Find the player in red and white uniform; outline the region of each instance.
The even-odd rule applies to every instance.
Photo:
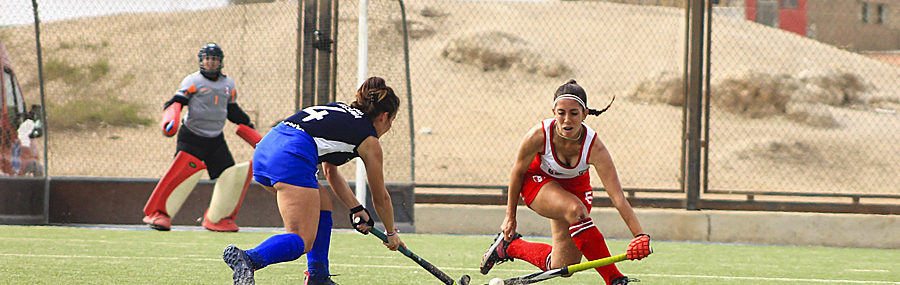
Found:
[[[527,132],[518,150],[516,161],[510,173],[509,196],[505,219],[500,228],[501,232],[483,257],[481,268],[481,274],[487,274],[496,263],[519,259],[524,260],[545,271],[579,263],[583,254],[589,261],[611,256],[603,237],[589,216],[593,199],[588,170],[593,165],[614,205],[635,237],[626,249],[628,259],[641,259],[650,254],[649,235],[645,234],[632,208],[623,193],[614,164],[608,150],[596,135],[595,131],[583,123],[587,115],[598,115],[608,109],[596,110],[588,108],[586,92],[573,79],[558,88],[554,95],[553,118],[544,120]],[[528,207],[540,215],[551,219],[552,245],[524,241],[516,231],[516,212],[520,195]],[[596,268],[607,284],[628,284],[629,280],[613,264]]]

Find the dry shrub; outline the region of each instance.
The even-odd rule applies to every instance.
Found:
[[[801,88],[794,96],[793,100],[821,103],[833,106],[839,106],[854,103],[863,103],[862,94],[872,89],[870,85],[864,82],[858,75],[843,71],[834,70],[829,72],[819,72],[809,71],[801,72],[798,76],[801,83],[806,88]]]
[[[809,103],[805,102],[791,101],[786,106],[785,116],[789,119],[797,122],[816,127],[827,128],[836,128],[840,126],[839,122],[834,117],[828,105],[817,103]]]
[[[437,18],[444,17],[449,15],[450,14],[438,8],[437,8],[429,6],[424,8],[420,11],[420,15],[421,15],[428,18]]]
[[[757,72],[749,72],[741,75],[725,79],[712,87],[712,103],[728,111],[754,118],[761,118],[785,113],[787,103],[790,99],[791,95],[799,87],[796,81],[787,75],[774,75]]]
[[[756,72],[751,72],[726,79],[713,87],[713,103],[729,111],[754,118],[782,115],[791,120],[811,126],[825,128],[835,128],[841,125],[834,117],[831,108],[865,102],[864,95],[873,88],[856,74],[837,70],[824,72],[816,72],[810,71],[802,72],[796,77],[788,75],[773,75]]]
[[[645,102],[663,103],[675,106],[683,106],[685,98],[684,94],[683,77],[679,74],[672,72],[659,72],[647,80],[641,82],[629,96],[629,98],[640,101]]]
[[[484,71],[490,71],[515,69],[530,73],[537,73],[549,77],[557,77],[567,73],[569,69],[563,64],[556,60],[549,60],[532,50],[528,42],[511,34],[497,31],[486,31],[451,39],[442,51],[442,56],[455,62],[477,66]]]
[[[817,149],[814,145],[800,141],[763,140],[738,153],[739,157],[745,159],[763,158],[769,161],[780,163],[796,165],[816,165],[822,163],[821,151]]]
[[[811,126],[825,128],[833,128],[841,126],[831,112],[831,108],[854,104],[884,105],[889,106],[897,102],[864,95],[874,88],[856,74],[837,70],[825,72],[804,72],[795,77],[785,74],[771,74],[752,71],[724,78],[712,86],[711,98],[713,105],[734,113],[753,118],[761,118],[773,116],[783,116],[788,119]],[[671,72],[661,72],[640,83],[630,95],[632,99],[645,102],[663,103],[675,106],[684,105],[683,79],[681,75]]]
[[[889,110],[896,112],[895,110],[900,110],[900,100],[892,97],[881,95],[883,96],[874,96],[868,99],[866,103],[874,108]]]

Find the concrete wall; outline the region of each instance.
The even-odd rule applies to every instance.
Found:
[[[657,240],[727,242],[788,245],[887,248],[900,248],[900,215],[877,215],[747,211],[690,211],[675,209],[635,208],[636,212],[646,232]],[[120,179],[101,181],[91,179],[53,178],[50,189],[49,220],[51,224],[140,224],[141,210],[156,183],[154,179]],[[414,204],[415,198],[409,185],[389,185],[395,211],[395,219],[402,232],[471,234],[496,234],[505,215],[505,206],[487,206],[448,204]],[[43,180],[0,179],[0,223],[19,224],[43,224]],[[252,184],[246,197],[241,211],[236,221],[239,225],[259,227],[282,227],[273,195]],[[212,187],[211,181],[201,181],[172,222],[176,225],[196,225],[195,219],[202,215],[208,205]],[[602,233],[608,238],[627,239],[632,236],[616,211],[609,207],[595,207],[591,216]],[[521,205],[518,214],[518,231],[525,235],[549,236],[549,221]],[[349,229],[348,209],[335,199],[334,206],[335,227]]]
[[[53,177],[50,184],[48,219],[49,224],[142,224],[142,209],[157,183],[157,179],[108,179],[65,177]],[[0,217],[0,224],[44,224],[43,207],[44,196],[43,179],[17,178],[15,179],[0,179]],[[264,190],[259,184],[253,183],[249,188],[235,222],[241,226],[264,227],[283,227],[283,223],[277,207],[275,195]],[[209,204],[214,182],[209,180],[201,180],[186,199],[181,208],[172,220],[172,225],[200,225],[196,220],[204,214]],[[392,198],[396,225],[402,232],[416,232],[412,222],[414,198],[412,185],[390,183],[386,185]],[[351,228],[347,208],[332,194],[333,215],[335,228]],[[372,214],[376,214],[368,197],[367,206]],[[329,185],[322,185],[323,189],[327,189]]]
[[[772,212],[726,211],[697,211],[654,209],[634,209],[644,229],[654,240],[724,242],[782,245],[855,247],[874,248],[900,248],[900,239],[894,238],[900,235],[900,215],[872,215]],[[505,214],[505,206],[419,205],[415,207],[415,223],[417,233],[496,234]],[[631,239],[630,232],[614,208],[595,208],[591,216],[600,231],[608,238]],[[549,236],[549,221],[525,207],[518,207],[518,232],[525,235]]]

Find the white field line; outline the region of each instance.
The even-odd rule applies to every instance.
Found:
[[[91,242],[96,243],[115,244],[132,243],[129,241],[108,240],[96,239],[71,239],[49,238],[41,238],[27,237],[23,238],[13,237],[0,237],[0,240],[21,241],[46,241],[56,243],[63,241],[66,242],[71,242],[84,243]],[[187,247],[197,245],[205,245],[205,243],[196,243],[164,242],[147,242],[147,244],[158,245],[178,246],[183,247]]]
[[[659,274],[639,274],[639,276],[649,276],[671,278],[705,279],[741,280],[751,280],[772,281],[795,282],[804,282],[827,283],[842,283],[865,284],[900,284],[900,282],[884,281],[871,281],[849,280],[814,279],[794,278],[764,277],[751,277],[729,276],[690,275],[681,275]]]
[[[871,281],[849,280],[817,279],[791,278],[767,277],[716,276],[708,275],[655,274],[642,273],[637,276],[648,276],[668,278],[703,279],[734,280],[750,280],[767,281],[790,282],[831,283],[874,284],[889,284],[900,285],[900,282],[888,281]],[[57,255],[0,253],[0,256],[17,257],[61,258],[78,258],[101,259],[135,259],[158,260],[188,260],[210,262],[222,262],[221,258],[197,258],[175,257],[156,257],[148,256],[144,257],[124,256],[103,256],[81,255]],[[348,267],[385,268],[412,270],[421,269],[418,266],[400,265],[347,264],[335,263],[331,263],[332,266]],[[493,269],[494,273],[498,271],[531,273],[537,270],[507,269],[498,269]],[[472,271],[472,268],[445,267],[440,267],[440,269],[450,271]]]

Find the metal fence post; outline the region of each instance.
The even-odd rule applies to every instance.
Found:
[[[315,29],[317,18],[316,12],[317,0],[302,0],[303,10],[301,16],[303,18],[300,38],[302,36],[301,49],[301,85],[299,105],[295,107],[297,111],[306,107],[314,105],[315,99],[315,85],[316,51],[313,45],[315,40],[313,32]]]
[[[45,99],[45,87],[44,82],[42,50],[40,38],[40,23],[38,5],[37,0],[32,0],[34,21],[36,46],[36,50],[38,69],[38,74],[41,103],[43,110],[40,120],[43,126],[43,134],[44,150],[43,154],[44,170],[43,223],[49,224],[50,185],[49,160],[49,124],[47,120],[47,111]]]
[[[317,64],[316,77],[316,99],[314,105],[319,105],[328,103],[331,96],[331,69],[332,35],[332,22],[331,11],[332,5],[331,0],[319,0],[318,11],[318,28],[313,32],[314,38],[313,44],[317,51],[316,60]]]
[[[702,121],[701,113],[702,107],[703,67],[704,15],[705,9],[704,4],[705,0],[691,0],[689,4],[689,13],[685,16],[690,18],[689,39],[690,45],[686,51],[688,53],[687,72],[684,77],[687,82],[685,109],[686,126],[684,138],[686,142],[684,170],[682,170],[684,174],[682,184],[683,189],[686,193],[686,210],[698,210],[700,186],[701,163],[700,150],[701,142],[700,138]]]

